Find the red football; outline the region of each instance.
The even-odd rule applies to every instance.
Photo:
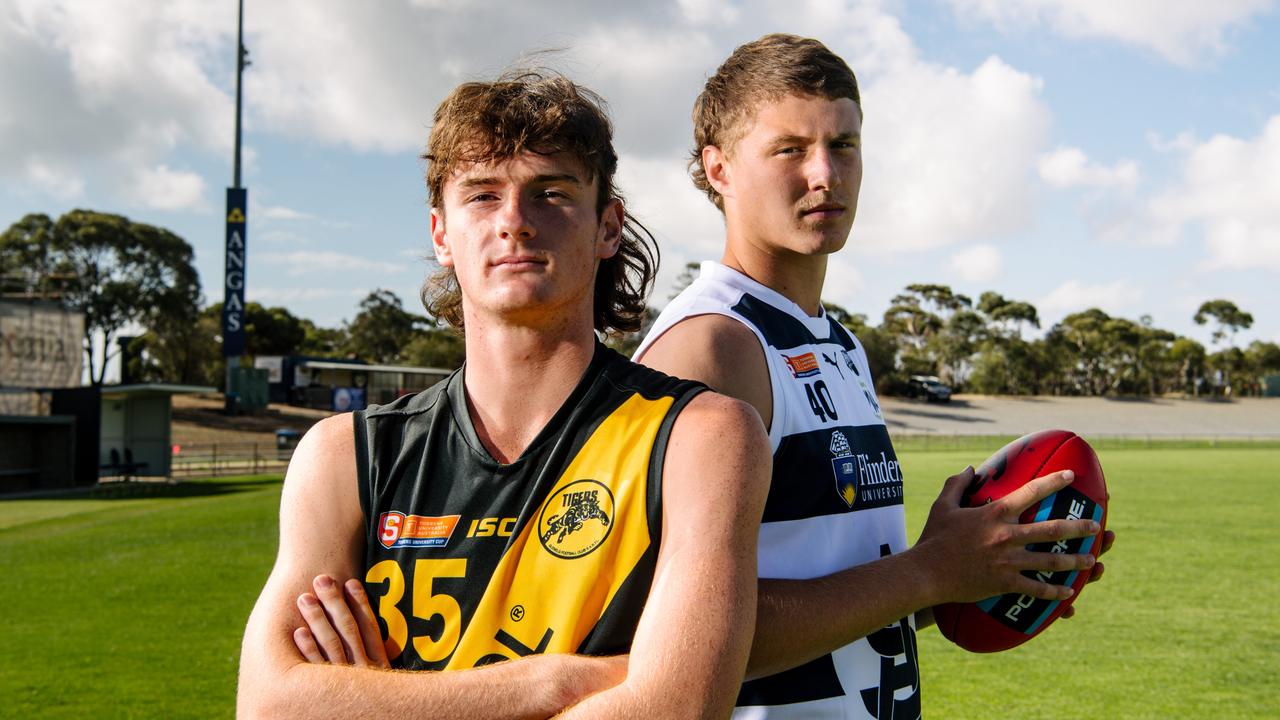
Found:
[[[1094,519],[1101,527],[1096,536],[1058,542],[1028,545],[1031,550],[1074,554],[1091,552],[1100,546],[1105,529],[1107,496],[1104,476],[1096,454],[1082,438],[1066,430],[1046,430],[1027,435],[1002,448],[977,468],[975,481],[966,494],[966,505],[972,507],[998,500],[1031,480],[1054,472],[1071,469],[1076,474],[1073,483],[1025,511],[1019,518],[1022,524],[1051,519]],[[1076,593],[1066,601],[1043,600],[1015,593],[992,597],[976,603],[947,603],[934,608],[935,619],[943,635],[964,649],[974,652],[995,652],[1015,647],[1038,635],[1066,610],[1082,591],[1089,574],[1077,571],[1044,572],[1029,571],[1023,574],[1039,581],[1072,587]]]

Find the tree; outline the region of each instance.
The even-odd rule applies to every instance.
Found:
[[[830,303],[824,303],[824,308],[831,318],[849,330],[858,340],[866,354],[869,368],[878,392],[884,391],[903,381],[896,372],[896,360],[898,349],[896,337],[882,327],[870,326],[866,314],[852,314],[840,306]]]
[[[1169,359],[1177,365],[1176,386],[1181,387],[1184,392],[1189,392],[1196,396],[1199,395],[1201,382],[1205,372],[1206,351],[1202,345],[1194,340],[1180,336],[1171,344],[1169,352]]]
[[[339,356],[348,343],[348,337],[344,328],[325,328],[317,326],[310,320],[305,318],[300,320],[304,333],[303,339],[297,350],[298,354],[310,356],[331,357]]]
[[[700,263],[696,262],[687,262],[681,272],[677,277],[674,284],[673,289],[668,298],[672,299],[676,297],[696,279],[700,270]]]
[[[930,344],[947,380],[956,385],[962,385],[965,380],[970,359],[979,348],[987,333],[987,327],[979,314],[967,309],[961,309],[951,314],[945,322],[943,329],[933,337]]]
[[[56,300],[68,309],[85,314],[84,346],[91,383],[101,385],[114,338],[128,325],[135,324],[148,328],[164,323],[196,322],[201,295],[198,276],[192,264],[193,252],[190,245],[169,230],[131,221],[122,216],[74,209],[53,222],[45,215],[28,215],[0,235],[0,275],[7,277],[7,284],[19,284]],[[95,338],[102,343],[103,351],[100,364],[93,349]]]
[[[204,312],[193,322],[184,321],[163,317],[145,334],[133,341],[130,348],[133,353],[131,375],[141,382],[164,382],[221,387],[225,380],[225,362],[221,352],[220,337],[221,310],[219,306],[217,313]]]
[[[1107,358],[1109,338],[1106,325],[1112,318],[1097,307],[1086,311],[1070,314],[1052,328],[1046,336],[1046,342],[1051,353],[1057,353],[1067,358],[1068,363],[1063,369],[1062,379],[1066,387],[1078,394],[1093,395],[1103,395],[1110,384]]]
[[[403,361],[409,365],[453,370],[461,366],[465,358],[465,342],[461,335],[449,328],[434,328],[419,331],[407,345],[402,353]]]
[[[1259,376],[1275,374],[1280,374],[1280,345],[1255,339],[1245,351],[1246,359],[1252,371]]]
[[[246,335],[246,354],[250,356],[279,356],[300,354],[307,337],[307,326],[315,327],[309,321],[296,317],[284,307],[266,307],[256,302],[249,302],[245,304],[244,323]],[[202,317],[213,322],[216,332],[219,353],[221,353],[221,332],[222,302],[210,304],[202,313]]]
[[[358,357],[381,364],[396,364],[404,361],[403,353],[418,331],[432,325],[426,317],[413,314],[405,310],[399,297],[389,290],[379,289],[372,292],[359,303],[359,311],[353,320],[346,325],[347,339],[346,351]]]
[[[1006,337],[1021,337],[1024,324],[1039,328],[1040,324],[1036,308],[1028,302],[1008,300],[998,293],[987,291],[980,296],[977,309],[987,317],[992,324],[1000,329],[1000,334]]]
[[[1223,299],[1208,300],[1200,306],[1193,318],[1198,325],[1204,325],[1211,319],[1216,322],[1212,336],[1214,343],[1220,343],[1225,339],[1229,340],[1228,345],[1233,347],[1235,333],[1241,329],[1248,329],[1253,323],[1252,315],[1239,309],[1233,302]]]
[[[938,374],[941,367],[950,366],[953,353],[958,352],[962,343],[957,339],[972,328],[968,318],[956,327],[957,337],[940,344],[933,342],[934,337],[945,329],[950,318],[958,312],[972,307],[972,300],[965,295],[954,293],[948,286],[935,284],[911,284],[906,287],[904,292],[894,297],[885,313],[882,327],[902,338],[900,362],[907,374]]]

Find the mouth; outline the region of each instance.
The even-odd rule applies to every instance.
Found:
[[[800,218],[812,218],[818,220],[827,220],[841,217],[846,211],[846,207],[842,204],[830,202],[825,202],[808,207],[802,207],[799,214]]]
[[[539,269],[547,265],[547,260],[534,255],[522,254],[504,255],[492,262],[491,265],[499,269],[513,271],[526,271]]]

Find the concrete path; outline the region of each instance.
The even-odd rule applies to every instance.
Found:
[[[1021,435],[1038,429],[1063,428],[1088,436],[1134,436],[1206,438],[1219,437],[1261,437],[1280,438],[1280,398],[1247,398],[1225,401],[1172,399],[1045,397],[1002,397],[957,395],[947,404],[931,404],[921,401],[882,397],[881,404],[891,434],[988,435]]]

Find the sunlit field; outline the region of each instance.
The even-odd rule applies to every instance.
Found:
[[[1280,592],[1280,523],[1280,448],[1251,449],[1103,449],[1100,453],[1112,495],[1110,525],[1120,536],[1107,560],[1107,579],[1083,592],[1077,618],[1059,622],[1026,646],[996,655],[972,655],[952,646],[933,629],[921,633],[920,648],[925,714],[935,718],[1047,717],[1275,717],[1280,711],[1280,613],[1270,601]],[[279,478],[259,477],[158,486],[132,485],[69,499],[0,501],[0,570],[6,579],[0,596],[8,621],[0,651],[0,715],[12,717],[229,717],[233,715],[236,668],[242,627],[273,560]],[[947,475],[969,463],[978,464],[998,443],[959,450],[925,450],[905,442],[899,453],[906,472],[909,536],[918,534],[937,489]]]
[[[1280,589],[1280,522],[1280,449],[1170,449],[1098,451],[1112,494],[1108,526],[1119,534],[1116,545],[1105,558],[1105,579],[1082,592],[1075,619],[1061,620],[1027,644],[1001,654],[970,654],[949,643],[934,628],[921,633],[919,644],[925,714],[937,718],[1050,717],[1130,718],[1275,717],[1280,713],[1280,613],[1273,601]],[[968,463],[979,464],[986,452],[899,452],[907,475],[908,536],[917,536],[942,480]]]

